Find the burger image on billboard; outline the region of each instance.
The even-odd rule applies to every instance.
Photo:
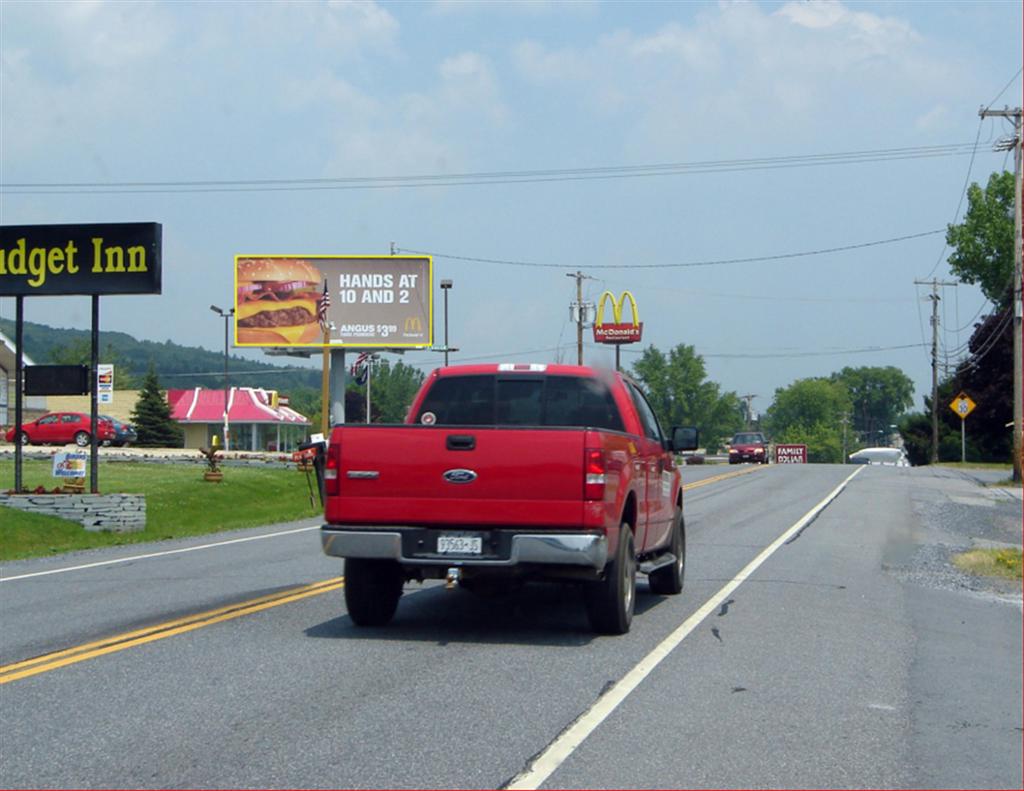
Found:
[[[238,259],[236,267],[236,342],[240,344],[261,345],[298,345],[318,342],[321,336],[318,320],[318,301],[321,297],[323,281],[319,270],[306,260],[289,258]]]

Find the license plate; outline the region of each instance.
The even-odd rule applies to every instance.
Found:
[[[463,554],[478,555],[482,554],[482,536],[452,535],[442,535],[438,537],[437,546],[437,552],[440,554]]]

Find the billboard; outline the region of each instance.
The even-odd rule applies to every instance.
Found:
[[[419,348],[432,346],[432,259],[428,256],[387,256],[239,255],[235,257],[235,345],[243,347],[296,346]]]
[[[161,288],[162,226],[157,223],[123,223],[119,224],[45,225],[0,226],[0,296],[106,295],[111,294],[160,294]]]

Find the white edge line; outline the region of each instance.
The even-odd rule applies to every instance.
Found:
[[[528,769],[518,775],[503,788],[536,790],[572,755],[575,750],[680,643],[737,588],[791,537],[802,529],[841,493],[851,479],[863,470],[861,465],[797,522],[777,538],[749,563],[731,580],[658,645],[553,742],[532,764]]]
[[[247,537],[227,540],[213,543],[183,548],[108,560],[68,567],[7,577],[0,576],[0,583],[67,572],[112,565],[128,562],[225,546],[240,543],[288,535],[320,528],[320,523],[310,526]]]

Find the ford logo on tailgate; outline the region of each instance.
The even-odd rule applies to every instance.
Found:
[[[443,472],[443,478],[450,483],[461,484],[469,483],[473,481],[477,478],[477,472],[467,469],[452,469]]]

